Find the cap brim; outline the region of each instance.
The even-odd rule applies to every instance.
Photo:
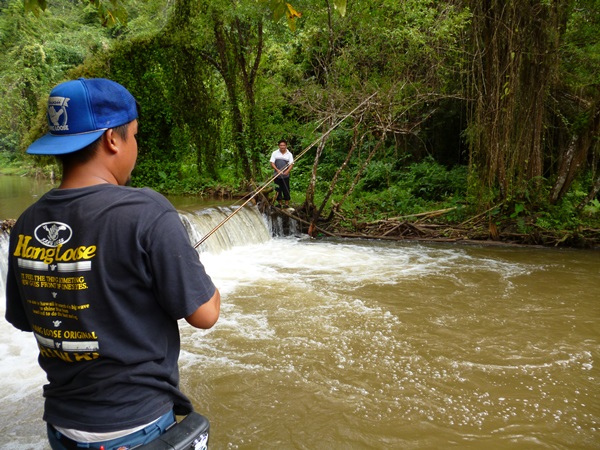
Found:
[[[71,153],[82,149],[98,139],[106,130],[97,131],[75,135],[65,135],[61,136],[48,133],[31,144],[26,151],[28,154],[41,155],[58,155]]]

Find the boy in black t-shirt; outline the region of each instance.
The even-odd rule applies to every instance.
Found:
[[[127,187],[137,156],[137,102],[121,84],[105,79],[78,79],[59,84],[50,93],[47,111],[49,133],[28,147],[28,154],[55,155],[63,165],[63,178],[59,187],[50,191],[22,214],[11,231],[6,296],[6,319],[18,329],[33,332],[39,348],[39,364],[46,372],[49,383],[44,386],[44,419],[48,425],[48,438],[53,449],[76,448],[78,444],[91,448],[131,447],[152,441],[175,421],[175,414],[184,415],[193,411],[192,403],[179,389],[178,357],[181,346],[177,320],[183,318],[194,327],[210,328],[217,322],[220,311],[220,295],[201,263],[173,206],[161,195],[151,190]]]

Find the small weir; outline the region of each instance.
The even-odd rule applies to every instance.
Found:
[[[229,250],[235,246],[262,243],[270,240],[273,228],[268,219],[260,213],[256,207],[244,207],[228,221],[214,232],[199,248],[200,252],[218,253],[225,250]],[[229,207],[212,207],[193,211],[180,212],[180,216],[192,243],[199,242],[203,237],[218,227],[220,223],[234,212],[237,208]]]

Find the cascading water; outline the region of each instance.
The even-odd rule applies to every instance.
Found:
[[[200,241],[202,237],[219,227],[198,249],[202,252],[218,253],[222,251],[231,249],[235,246],[267,242],[271,237],[267,220],[255,207],[245,207],[235,214],[236,208],[228,207],[213,207],[192,211],[180,212],[181,219],[190,237],[190,241],[194,244]],[[231,215],[232,217],[220,227],[221,222]]]

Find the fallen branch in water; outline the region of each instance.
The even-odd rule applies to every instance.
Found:
[[[333,210],[329,217],[320,221],[310,236],[317,237],[318,232],[323,235],[344,238],[427,241],[432,242],[457,242],[469,244],[527,246],[595,248],[600,247],[600,230],[589,228],[572,231],[555,231],[542,229],[533,223],[525,223],[509,219],[489,221],[488,212],[501,205],[497,205],[458,224],[436,223],[434,219],[457,208],[449,208],[368,222],[360,222],[355,218],[347,218],[338,210]],[[308,227],[311,223],[302,217],[302,210],[292,215],[287,215]],[[410,221],[406,219],[418,219]],[[521,231],[526,228],[527,232]],[[302,231],[307,232],[308,228]]]
[[[382,219],[375,222],[371,222],[370,224],[376,223],[387,222],[397,222],[398,220],[416,217],[422,218],[421,220],[425,219],[439,216],[456,209],[456,207],[450,207],[452,208],[447,208],[439,210],[412,214],[401,216],[386,219]]]

